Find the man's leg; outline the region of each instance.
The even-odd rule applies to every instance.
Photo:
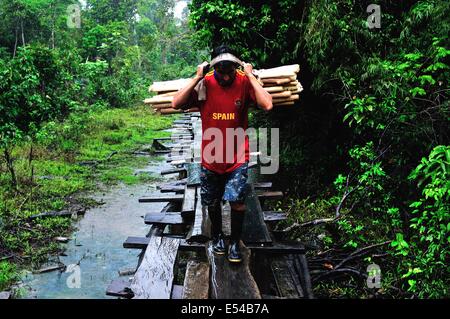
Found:
[[[240,249],[240,242],[242,235],[242,229],[243,221],[245,214],[246,207],[245,204],[238,202],[230,202],[231,212],[231,240],[229,248],[228,259],[231,263],[232,262],[238,263],[242,261],[242,257]]]
[[[211,222],[211,234],[213,251],[217,254],[221,255],[225,254],[226,250],[223,231],[222,233],[222,213],[220,205],[224,190],[224,182],[220,175],[201,167],[201,174],[200,178],[201,182],[201,202],[202,206],[207,206],[208,210],[208,214]]]
[[[234,171],[230,173],[230,174],[225,185],[225,190],[223,199],[230,201],[231,213],[231,240],[228,252],[228,260],[231,262],[238,263],[242,261],[242,256],[240,250],[240,242],[242,235],[242,229],[246,206],[244,205],[246,184],[248,176],[248,163],[244,163]]]

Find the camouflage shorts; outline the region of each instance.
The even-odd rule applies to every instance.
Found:
[[[248,175],[248,163],[246,162],[230,173],[220,174],[214,172],[207,169],[202,166],[200,178],[201,182],[201,202],[203,206],[208,206],[221,201],[221,200],[233,202],[243,202],[245,198],[245,192]]]

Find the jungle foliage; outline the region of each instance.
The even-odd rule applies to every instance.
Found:
[[[368,28],[368,22],[374,12],[367,9],[372,1],[336,0],[289,0],[248,2],[215,0],[210,1],[192,0],[190,22],[196,30],[196,41],[200,44],[208,43],[211,47],[226,42],[240,53],[242,59],[261,68],[293,63],[301,64],[300,80],[305,87],[297,106],[292,109],[275,110],[268,115],[258,113],[253,118],[254,125],[280,127],[282,160],[294,186],[286,186],[292,199],[281,204],[282,208],[289,211],[291,222],[300,225],[310,219],[325,218],[333,220],[319,229],[290,228],[293,235],[304,239],[309,235],[320,241],[321,251],[345,249],[349,251],[383,243],[376,258],[366,257],[356,271],[364,271],[368,264],[375,262],[382,268],[383,288],[374,291],[364,287],[360,277],[357,287],[367,295],[387,295],[401,297],[448,297],[450,272],[448,266],[450,236],[449,183],[450,156],[449,63],[450,5],[448,1],[431,0],[415,1],[377,1],[381,11],[380,28]]]

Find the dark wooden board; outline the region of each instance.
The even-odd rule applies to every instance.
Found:
[[[139,198],[139,202],[143,203],[148,202],[169,202],[176,201],[181,202],[183,199],[184,195],[180,194],[172,194],[168,195],[164,194],[165,195],[156,195],[151,197],[147,197]]]
[[[149,213],[145,215],[144,222],[146,224],[168,225],[169,224],[171,225],[184,224],[184,222],[180,214],[181,213],[165,212],[161,213]]]
[[[265,223],[264,222],[264,217],[261,205],[252,185],[247,183],[246,188],[247,195],[245,201],[247,208],[244,218],[243,227],[242,239],[246,245],[253,243],[271,243],[272,241],[269,232]]]

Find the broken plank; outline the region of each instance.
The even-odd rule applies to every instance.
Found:
[[[208,299],[209,291],[209,282],[210,268],[208,263],[195,260],[190,260],[187,265],[185,277],[183,287],[184,285],[184,289],[182,299]]]
[[[175,201],[180,202],[183,200],[184,195],[180,194],[175,194],[173,195],[162,195],[150,197],[145,197],[141,198],[140,197],[138,201],[142,203],[147,202],[171,202]]]
[[[172,290],[172,285],[174,277],[174,266],[180,241],[177,239],[164,237],[152,236],[147,247],[143,258],[131,283],[130,287],[134,294],[134,299],[170,299]]]
[[[222,256],[218,256],[213,253],[211,242],[209,242],[206,251],[209,262],[211,266],[210,284],[211,286],[211,297],[214,299],[261,299],[261,295],[257,285],[250,271],[249,267],[250,251],[242,244],[241,249],[243,260],[240,264],[231,264],[227,259]]]

